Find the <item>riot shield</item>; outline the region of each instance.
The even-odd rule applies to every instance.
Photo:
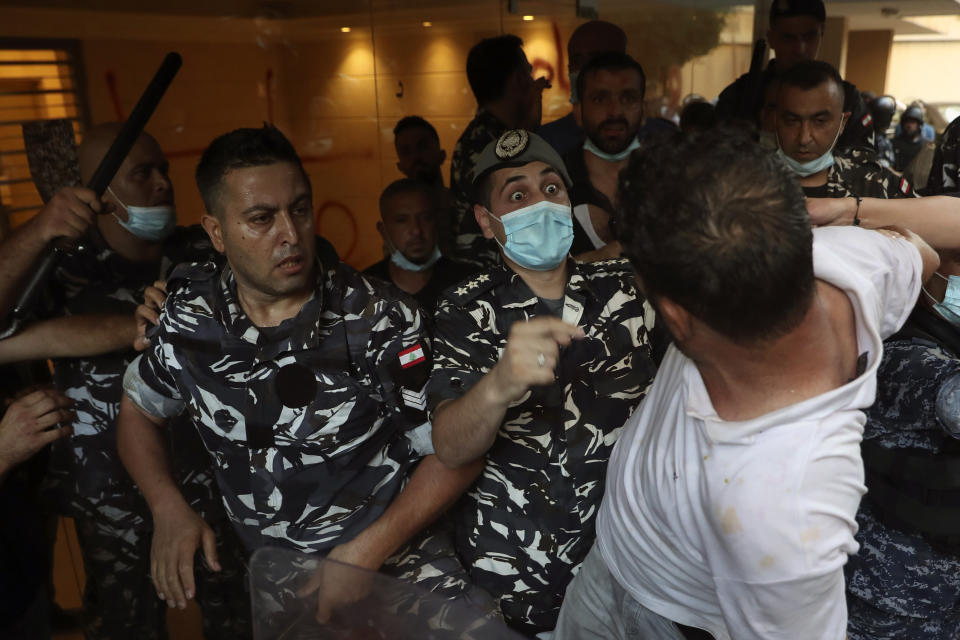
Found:
[[[483,640],[524,640],[522,636],[508,629],[502,621],[489,618],[465,601],[447,599],[391,577],[337,562],[278,548],[261,548],[252,557],[249,567],[254,635],[254,640],[403,640],[407,639],[428,640],[466,639]],[[349,604],[336,604],[322,623],[317,620],[318,607],[327,612],[329,603],[352,600]]]

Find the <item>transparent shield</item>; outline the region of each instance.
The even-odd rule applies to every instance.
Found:
[[[510,630],[499,620],[490,619],[466,602],[451,601],[385,575],[337,562],[278,548],[262,548],[253,555],[249,568],[251,592],[254,640],[318,640],[429,639],[522,640],[522,636]],[[334,606],[322,624],[317,619],[318,606],[327,612],[329,603],[353,600]]]

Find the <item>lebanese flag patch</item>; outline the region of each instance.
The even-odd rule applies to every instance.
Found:
[[[902,193],[906,195],[910,193],[910,183],[905,178],[901,178],[899,187]]]
[[[407,368],[413,366],[426,360],[425,353],[422,346],[419,343],[399,353],[398,357],[402,368]]]
[[[871,114],[868,113],[863,116],[861,120],[862,126],[867,127],[872,123],[872,118]]]

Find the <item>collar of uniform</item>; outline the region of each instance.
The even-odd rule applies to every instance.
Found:
[[[500,297],[504,307],[524,307],[538,304],[539,299],[519,274],[515,272],[506,265],[501,257],[500,267],[509,273],[510,284],[509,295]],[[569,256],[567,262],[567,281],[564,295],[572,298],[579,303],[584,304],[586,295],[595,299],[599,298],[595,290],[584,273],[582,266]]]
[[[504,132],[508,130],[507,125],[502,122],[491,112],[482,107],[478,107],[475,115],[474,122],[474,126],[490,131],[492,136],[496,139]]]
[[[309,329],[317,324],[300,322],[300,317],[319,317],[325,301],[329,298],[326,290],[334,286],[333,271],[319,255],[316,262],[317,269],[314,292],[295,316],[268,330],[271,336],[268,344],[261,344],[264,333],[253,323],[240,304],[237,293],[236,278],[228,264],[224,264],[220,278],[220,308],[216,314],[231,341],[240,341],[279,352],[291,348],[306,348],[317,342],[317,335]],[[265,352],[263,357],[273,357]]]

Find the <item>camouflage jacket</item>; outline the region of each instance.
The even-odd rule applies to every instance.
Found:
[[[122,377],[127,366],[137,355],[133,347],[93,357],[55,359],[54,364],[54,384],[77,402],[73,437],[52,444],[45,490],[61,513],[75,517],[97,517],[108,520],[116,528],[150,528],[151,522],[146,505],[122,464],[117,453],[115,423],[122,394]],[[37,307],[35,319],[86,314],[119,314],[133,316],[136,306],[142,302],[144,289],[158,279],[165,279],[174,265],[184,261],[205,260],[216,255],[205,232],[198,226],[178,229],[164,244],[161,263],[137,263],[124,259],[110,248],[96,230],[91,233],[88,251],[71,254],[61,261]],[[186,498],[194,508],[208,516],[222,512],[214,485],[209,461],[200,442],[186,424],[174,423],[168,433],[177,475]],[[7,334],[20,329],[15,324]]]
[[[354,537],[383,513],[402,487],[411,468],[432,449],[423,393],[430,367],[430,347],[415,303],[392,286],[365,278],[337,259],[331,248],[321,246],[316,291],[296,316],[270,328],[257,328],[239,306],[234,275],[228,266],[193,265],[174,274],[168,285],[169,295],[149,350],[130,366],[123,385],[136,405],[157,417],[171,417],[186,409],[215,462],[216,474],[227,511],[248,550],[271,544],[306,552],[323,552]]]
[[[874,152],[861,149],[852,149],[835,155],[835,164],[828,169],[826,184],[820,187],[804,188],[806,195],[816,197],[844,197],[855,196],[890,199],[891,198],[916,197],[910,182],[882,165]]]
[[[944,193],[960,191],[960,149],[960,116],[948,125],[943,134],[940,145],[936,149],[933,162],[925,191],[926,195],[935,195]]]
[[[583,327],[587,338],[573,343],[562,351],[555,385],[536,387],[508,409],[482,475],[455,509],[457,548],[474,581],[497,598],[508,623],[530,633],[554,628],[565,588],[595,540],[595,515],[602,499],[607,460],[623,424],[642,399],[655,373],[649,337],[654,323],[654,310],[635,289],[632,273],[625,259],[587,264],[568,263],[570,275],[563,304],[563,320]],[[428,387],[428,403],[433,410],[440,401],[462,396],[497,363],[513,323],[550,312],[519,276],[502,264],[446,292],[434,317],[434,367]]]
[[[482,236],[479,226],[476,222],[473,211],[473,169],[483,150],[490,142],[495,141],[509,128],[484,108],[479,108],[474,118],[468,125],[458,140],[453,153],[451,164],[450,188],[453,193],[456,233],[456,245],[457,259],[479,267],[486,267],[498,261],[498,252],[495,245]]]
[[[919,533],[888,519],[872,497],[868,472],[867,492],[857,513],[859,553],[850,557],[845,568],[849,613],[848,632],[851,640],[863,640],[883,637],[896,638],[955,639],[960,623],[960,546],[951,550],[942,544],[935,544]],[[938,454],[952,439],[941,429],[936,413],[937,395],[942,383],[960,372],[960,361],[933,342],[897,335],[887,341],[878,371],[877,399],[868,412],[863,441],[872,441],[887,449]],[[916,310],[914,314],[932,314],[924,310]]]

